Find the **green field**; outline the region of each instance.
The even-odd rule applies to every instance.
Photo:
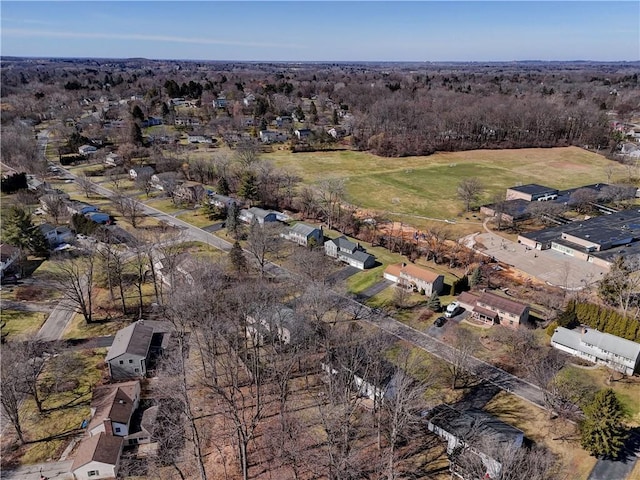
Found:
[[[606,169],[613,166],[612,182],[626,178],[624,167],[601,156],[575,147],[564,148],[505,150],[483,150],[449,153],[440,153],[425,157],[391,158],[378,157],[368,153],[351,151],[302,153],[276,152],[265,154],[264,158],[301,176],[305,183],[316,184],[327,178],[344,178],[347,194],[347,201],[362,208],[408,216],[418,216],[442,219],[451,218],[461,213],[463,205],[456,195],[457,184],[464,178],[478,177],[487,189],[481,202],[487,202],[497,193],[517,184],[538,183],[561,189],[607,181]]]

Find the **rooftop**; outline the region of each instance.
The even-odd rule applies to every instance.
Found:
[[[552,188],[537,184],[528,184],[524,185],[516,186],[509,187],[509,190],[517,191],[523,193],[534,195],[536,194],[557,193],[559,190]]]
[[[117,465],[123,444],[123,438],[104,434],[103,431],[98,434],[84,439],[80,442],[71,470],[73,471],[93,461],[99,462],[111,465]]]
[[[107,419],[124,424],[128,424],[134,411],[133,398],[139,388],[139,381],[131,381],[120,383],[101,386],[94,389],[91,403],[91,407],[95,408],[95,412],[88,426],[89,431],[101,424]]]
[[[501,296],[491,292],[483,292],[478,300],[478,303],[482,303],[488,305],[497,309],[518,315],[522,314],[528,306],[519,302]]]
[[[144,324],[139,321],[118,331],[106,357],[107,362],[120,356],[126,353],[142,357],[146,357],[151,342],[153,331],[153,327]]]

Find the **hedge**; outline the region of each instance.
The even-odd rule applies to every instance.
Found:
[[[626,317],[614,310],[599,305],[586,302],[579,302],[572,300],[568,303],[565,314],[570,315],[574,314],[580,323],[603,332],[618,336],[633,341],[640,342],[640,323],[637,319]]]

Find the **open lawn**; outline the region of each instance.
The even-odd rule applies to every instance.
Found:
[[[39,415],[34,401],[30,397],[24,401],[21,410],[21,416],[23,420],[23,428],[30,443],[17,449],[12,443],[13,430],[8,429],[8,435],[3,435],[3,464],[30,464],[53,460],[57,460],[73,436],[78,433],[83,420],[89,418],[90,412],[89,406],[92,388],[101,380],[106,349],[96,349],[79,352],[68,352],[48,360],[39,379],[39,389],[52,391],[44,397],[43,406],[44,412]]]
[[[562,478],[569,480],[586,480],[596,462],[596,458],[591,456],[580,447],[576,425],[557,419],[551,420],[548,413],[519,398],[505,392],[501,392],[488,403],[485,409],[507,423],[521,429],[526,437],[538,444],[546,446],[549,450],[558,455],[562,465]]]
[[[63,340],[91,338],[95,337],[114,335],[119,329],[124,327],[131,322],[124,320],[100,321],[93,322],[89,324],[86,323],[83,316],[79,313],[76,313],[70,323],[65,330],[62,337]]]
[[[175,217],[197,227],[202,228],[211,225],[217,221],[215,220],[211,220],[208,215],[204,213],[203,209],[195,209],[180,214]]]
[[[34,336],[38,331],[48,316],[46,313],[38,312],[30,312],[11,310],[3,308],[0,312],[0,323],[3,323],[2,332],[3,336],[6,335],[8,340],[15,340],[21,338],[29,338]]]
[[[612,388],[623,405],[629,417],[625,420],[627,424],[634,427],[640,426],[640,380],[636,377],[625,377],[621,379],[621,374],[615,373],[612,375],[615,380],[610,382],[609,378],[612,372],[602,366],[595,369],[587,369],[569,365],[562,370],[560,375],[577,376],[584,382],[586,381],[596,389]]]
[[[497,193],[517,184],[538,183],[557,188],[567,188],[607,181],[606,167],[612,166],[615,172],[611,181],[627,178],[624,167],[601,156],[575,147],[546,149],[484,150],[436,154],[425,157],[385,158],[362,152],[345,151],[337,152],[290,153],[282,151],[265,154],[265,158],[300,175],[305,183],[316,184],[327,178],[341,178],[345,180],[348,201],[362,208],[383,212],[443,219],[453,218],[461,212],[464,207],[456,195],[457,184],[463,179],[476,176],[487,188],[482,201],[487,202]]]

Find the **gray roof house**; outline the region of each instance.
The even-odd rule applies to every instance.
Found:
[[[153,327],[145,325],[141,320],[118,331],[105,359],[108,364],[110,375],[112,379],[126,379],[145,376],[147,371],[147,361],[153,334]]]
[[[334,239],[327,240],[324,244],[325,254],[331,257],[335,258],[359,269],[363,269],[372,268],[375,264],[375,257],[367,252],[360,244],[349,241],[345,235]]]
[[[71,230],[66,226],[54,226],[47,223],[39,225],[39,229],[43,234],[50,246],[56,246],[62,243],[69,242],[73,240],[75,236]]]
[[[266,338],[270,337],[275,339],[283,344],[289,344],[297,340],[300,332],[296,330],[296,323],[298,323],[294,312],[291,308],[283,306],[275,306],[262,310],[256,311],[246,317],[246,331],[247,337],[252,338],[256,344],[263,344]]]
[[[323,234],[322,229],[303,223],[298,223],[291,227],[284,233],[280,235],[287,240],[294,242],[302,246],[309,246],[309,242],[313,240],[316,246],[323,245]]]
[[[254,217],[261,226],[266,222],[277,222],[277,213],[273,211],[269,211],[256,207],[250,207],[252,208],[240,210],[239,219],[247,223],[251,223],[253,221]]]
[[[635,342],[590,328],[583,327],[572,330],[561,327],[557,327],[551,339],[551,343],[553,347],[577,357],[585,359],[595,363],[603,364],[612,369],[628,375],[634,375],[640,365],[640,343]]]
[[[436,407],[429,412],[428,429],[447,441],[447,450],[450,460],[454,461],[457,455],[468,453],[479,456],[486,470],[486,478],[495,478],[499,476],[502,466],[500,462],[491,456],[495,453],[509,448],[520,448],[524,439],[524,432],[500,420],[487,412],[476,409],[461,411],[448,405],[443,404]],[[463,472],[458,472],[460,477],[464,478]],[[455,474],[455,468],[452,463],[451,469]]]

